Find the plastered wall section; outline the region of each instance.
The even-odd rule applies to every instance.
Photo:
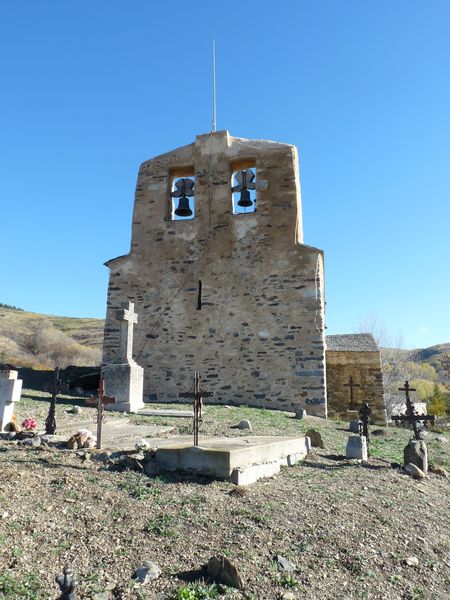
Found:
[[[140,320],[135,330],[133,357],[144,369],[144,397],[150,401],[179,402],[178,393],[192,389],[193,370],[199,370],[204,379],[204,388],[214,393],[213,403],[244,404],[288,410],[305,408],[310,415],[326,416],[326,384],[324,356],[324,276],[322,251],[302,244],[301,203],[297,154],[294,146],[256,140],[233,138],[226,132],[198,136],[195,143],[146,162],[140,168],[136,191],[130,254],[107,262],[110,272],[103,363],[115,361],[119,329],[114,317],[116,308],[125,300],[133,301]],[[258,185],[256,214],[233,215],[231,201],[231,174],[236,168],[256,166]],[[168,201],[172,177],[196,175],[196,218],[191,221],[170,221]],[[199,279],[202,283],[202,309],[197,311]]]
[[[355,383],[360,384],[360,388],[354,388],[354,403],[358,407],[366,400],[372,410],[371,421],[375,423],[386,424],[386,410],[383,392],[380,352],[332,351],[327,350],[326,355],[328,410],[329,415],[347,419],[350,400],[349,388],[345,386],[349,381],[351,375]]]

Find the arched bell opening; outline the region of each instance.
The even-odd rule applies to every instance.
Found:
[[[232,210],[233,214],[243,214],[256,212],[256,203],[257,199],[256,188],[256,167],[246,167],[232,172]]]
[[[171,220],[191,220],[195,218],[195,177],[173,177],[172,182],[170,195],[171,197]]]

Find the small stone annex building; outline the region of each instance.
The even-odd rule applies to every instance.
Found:
[[[383,393],[383,388],[380,351],[373,335],[366,333],[358,334],[336,335],[326,336],[326,356],[328,415],[347,419],[349,414],[349,382],[351,377],[355,385],[353,391],[355,408],[359,406],[364,402],[368,402],[372,410],[371,421],[378,423],[386,423],[386,408]]]
[[[135,328],[132,359],[144,368],[144,401],[179,402],[179,393],[191,389],[194,370],[200,371],[207,390],[214,393],[213,403],[242,404],[295,411],[305,410],[309,414],[327,418],[327,377],[325,365],[325,336],[324,259],[322,250],[304,244],[298,159],[295,145],[232,137],[226,130],[197,136],[195,142],[143,163],[139,170],[133,216],[130,254],[107,261],[110,273],[103,352],[103,366],[120,363],[118,312],[124,301],[132,301],[139,318]],[[335,348],[337,336],[329,336],[327,357],[328,381],[328,402],[334,414],[341,414],[349,393],[343,385],[350,373],[371,385],[375,380],[375,350],[355,352]],[[381,407],[383,394],[378,385],[371,395]],[[369,367],[363,379],[355,371]]]
[[[130,253],[107,262],[110,272],[105,330],[103,365],[117,362],[119,326],[115,316],[123,301],[133,301],[139,318],[135,331],[133,358],[144,370],[144,399],[152,401],[170,402],[179,401],[179,393],[191,388],[194,369],[200,371],[208,391],[214,392],[214,402],[226,404],[245,404],[290,410],[305,408],[308,414],[327,417],[326,401],[323,251],[303,244],[301,199],[297,152],[294,145],[232,137],[226,130],[197,136],[195,142],[143,163],[140,168],[136,189]]]

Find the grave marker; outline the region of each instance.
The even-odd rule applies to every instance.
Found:
[[[353,392],[354,388],[362,387],[359,385],[361,384],[354,383],[353,378],[351,375],[349,378],[349,382],[345,384],[344,383],[344,387],[349,387],[350,395],[350,403],[349,410],[354,410],[354,397]]]
[[[55,419],[57,397],[60,393],[68,390],[68,384],[63,383],[59,378],[59,367],[56,367],[54,373],[54,379],[52,384],[45,386],[45,390],[52,394],[49,411],[48,415],[45,422],[45,431],[47,435],[53,435],[56,430],[56,417]]]
[[[104,420],[104,409],[106,405],[115,404],[116,398],[114,397],[106,396],[104,392],[104,380],[101,374],[100,379],[98,392],[97,413],[97,449],[101,449],[102,437],[102,427]]]
[[[18,372],[13,370],[2,370],[0,373],[0,431],[5,431],[5,427],[11,423],[14,412],[14,404],[20,401],[20,398],[22,386],[22,380],[18,379],[17,380]]]
[[[134,303],[128,301],[123,303],[120,309],[116,310],[116,319],[119,323],[119,343],[116,361],[102,366],[102,373],[105,379],[105,387],[107,392],[116,398],[114,405],[110,404],[105,405],[106,410],[112,410],[128,412],[136,412],[144,407],[143,396],[143,369],[133,360],[133,329],[138,320],[138,316],[134,311]]]
[[[367,445],[367,449],[368,455],[370,455],[369,448],[370,441],[369,426],[369,421],[372,411],[369,406],[370,405],[366,402],[361,405],[359,412],[361,420],[362,421],[360,431],[360,435],[365,437]]]
[[[195,371],[194,376],[194,392],[187,392],[179,393],[179,397],[189,398],[193,398],[193,408],[194,412],[193,421],[194,445],[196,447],[198,446],[199,436],[199,422],[202,415],[203,397],[212,397],[214,393],[210,392],[205,392],[201,391],[201,379],[198,371]]]
[[[76,589],[78,586],[78,581],[75,580],[71,571],[68,567],[65,567],[62,575],[56,577],[55,580],[58,585],[60,589],[61,594],[58,598],[58,600],[76,600]]]
[[[414,408],[414,404],[410,397],[410,392],[417,390],[409,386],[409,381],[406,381],[403,388],[399,388],[399,391],[404,391],[406,398],[406,410],[403,415],[393,416],[392,420],[397,423],[401,422],[411,424],[413,431],[415,440],[420,440],[420,433],[417,426],[419,422],[435,422],[435,415],[421,415],[417,414]]]

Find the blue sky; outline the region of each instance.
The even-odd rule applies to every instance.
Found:
[[[102,262],[128,251],[134,190],[139,163],[156,155],[188,143],[211,128],[210,36],[217,36],[218,129],[228,129],[232,135],[294,143],[299,149],[303,200],[305,243],[325,249],[328,333],[353,332],[367,315],[375,315],[394,336],[402,334],[406,348],[450,341],[449,299],[450,201],[450,2],[446,0],[309,0],[238,2],[169,2],[101,0],[1,0],[0,11],[1,92],[0,97],[0,249],[2,260],[0,300],[32,311],[71,316],[104,317],[108,273]]]

